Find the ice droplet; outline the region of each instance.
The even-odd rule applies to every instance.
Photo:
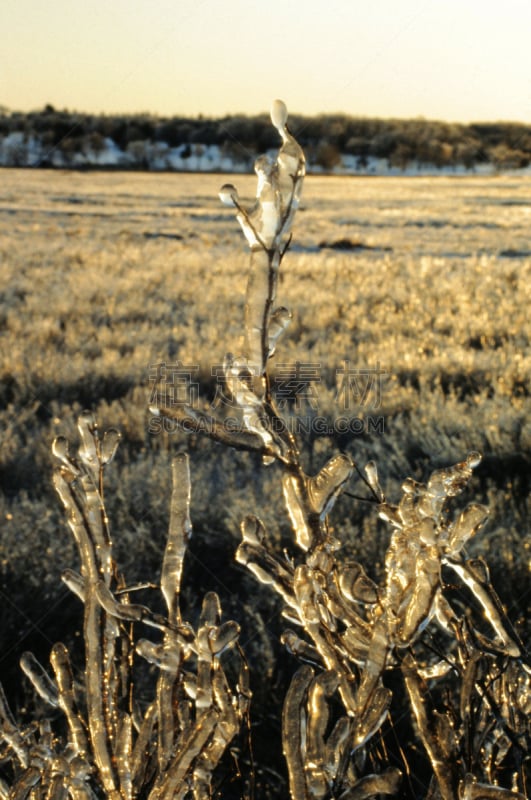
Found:
[[[487,563],[480,557],[472,559],[469,559],[466,563],[474,577],[481,583],[488,584],[490,580],[490,572]]]
[[[271,119],[274,126],[278,130],[283,130],[287,124],[288,112],[286,104],[281,99],[275,99],[272,104],[271,113]]]
[[[121,435],[119,431],[113,428],[107,430],[104,434],[101,449],[101,464],[106,465],[112,461],[116,453],[119,443],[121,439]]]
[[[269,357],[273,356],[279,339],[289,325],[292,319],[292,314],[286,307],[279,307],[273,311],[269,324],[268,331],[269,342],[268,340]]]
[[[480,463],[482,459],[482,455],[476,451],[472,451],[467,455],[466,462],[468,466],[472,469],[476,468]]]
[[[224,184],[219,191],[219,198],[223,204],[229,207],[235,207],[239,203],[238,194],[237,190],[234,185],[230,184]]]
[[[86,466],[94,470],[98,462],[98,457],[96,443],[98,434],[97,431],[97,423],[94,414],[86,409],[78,418],[78,426],[81,442],[78,452],[80,457]]]
[[[61,471],[64,477],[72,481],[79,476],[80,472],[79,468],[69,453],[69,443],[65,436],[59,436],[54,439],[52,446],[52,452],[56,459],[57,458],[61,465]]]

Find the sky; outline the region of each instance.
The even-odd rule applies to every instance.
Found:
[[[94,113],[152,113],[161,116],[218,117],[236,113],[255,114],[269,110],[273,98],[281,97],[292,112],[309,115],[340,112],[355,116],[443,119],[458,122],[507,120],[531,123],[531,4],[530,0],[277,0],[51,0],[0,0],[0,106],[22,111],[42,109],[48,103],[57,108]]]

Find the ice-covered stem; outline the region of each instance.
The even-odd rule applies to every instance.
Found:
[[[130,602],[130,593],[115,567],[103,498],[103,471],[114,455],[120,436],[113,430],[100,437],[93,415],[84,412],[79,421],[81,444],[77,456],[70,455],[67,441],[62,436],[54,441],[53,452],[59,464],[53,479],[65,507],[81,560],[81,574],[68,569],[62,578],[84,605],[85,668],[81,678],[75,681],[67,648],[58,642],[51,651],[52,677],[30,652],[23,655],[20,665],[42,699],[65,716],[67,736],[53,735],[50,720],[24,730],[15,723],[0,688],[0,738],[12,759],[12,786],[0,782],[0,797],[26,798],[30,791],[35,799],[71,797],[75,800],[94,800],[100,796],[116,800],[184,798],[189,792],[202,800],[211,796],[212,775],[247,714],[250,695],[247,668],[241,653],[236,658],[236,668],[225,674],[225,653],[235,649],[240,629],[235,621],[221,622],[221,606],[215,593],[206,594],[197,632],[181,618],[179,602],[184,556],[191,533],[189,465],[187,455],[179,454],[174,460],[169,532],[163,560],[160,585],[168,616],[153,613],[148,607]],[[136,653],[159,670],[154,698],[142,715],[132,676],[140,666],[134,662]],[[161,643],[135,639],[134,622],[162,631]]]
[[[184,557],[192,531],[190,515],[191,484],[188,457],[183,453],[179,453],[172,463],[172,491],[169,530],[163,560],[161,578],[161,590],[165,600],[168,611],[168,620],[171,625],[176,625],[180,622],[179,597]]]
[[[275,307],[279,267],[290,241],[293,219],[299,204],[305,172],[305,159],[301,148],[287,128],[287,108],[281,100],[273,102],[271,118],[281,138],[281,145],[275,159],[265,156],[258,157],[255,166],[258,182],[255,204],[249,210],[244,207],[234,186],[227,184],[221,188],[220,197],[224,203],[237,209],[237,217],[251,251],[251,260],[245,302],[245,351],[241,359],[228,354],[223,365],[227,392],[240,416],[240,425],[228,431],[221,419],[188,406],[152,408],[153,412],[176,420],[185,431],[206,432],[212,439],[239,449],[262,452],[265,464],[277,460],[284,468],[283,485],[285,502],[298,545],[305,551],[331,546],[326,518],[332,506],[352,472],[352,463],[346,455],[334,456],[315,477],[306,476],[302,468],[295,440],[277,411],[270,389],[267,367],[280,336],[289,324],[290,312],[284,307]]]
[[[151,411],[177,421],[187,432],[206,432],[210,438],[239,449],[261,452],[267,464],[276,459],[293,465],[297,460],[293,453],[296,448],[293,438],[275,410],[265,369],[280,336],[290,322],[290,312],[283,307],[275,308],[279,267],[288,246],[294,215],[299,203],[305,171],[305,159],[302,150],[287,128],[287,110],[283,101],[275,101],[271,116],[281,138],[281,144],[276,158],[261,155],[254,164],[258,182],[255,204],[250,208],[244,209],[234,185],[226,184],[219,190],[222,202],[237,209],[237,217],[251,251],[251,260],[246,292],[244,328],[244,353],[238,359],[229,353],[224,362],[224,376],[227,393],[239,417],[240,425],[228,431],[222,419],[185,405],[177,407],[155,406]]]
[[[69,525],[79,550],[81,561],[81,572],[84,579],[84,624],[87,719],[94,759],[99,771],[103,787],[110,797],[119,797],[119,778],[113,758],[113,744],[116,734],[118,699],[115,695],[117,678],[114,674],[116,627],[105,612],[98,598],[97,587],[101,580],[107,588],[111,586],[113,567],[109,532],[102,494],[103,469],[113,458],[119,439],[116,431],[110,431],[102,441],[99,437],[95,420],[89,412],[80,417],[78,426],[82,442],[79,451],[79,462],[69,456],[67,441],[59,437],[54,443],[54,454],[61,464],[54,474],[55,487],[67,511]]]
[[[447,752],[446,740],[437,729],[437,722],[441,721],[441,717],[430,718],[427,710],[429,706],[425,698],[426,690],[422,685],[418,673],[418,668],[413,657],[407,653],[402,663],[402,670],[410,702],[419,732],[429,757],[437,782],[441,800],[456,800],[455,752]]]
[[[339,717],[330,729],[330,717],[329,700],[338,687],[338,673],[332,669],[315,675],[314,669],[304,665],[295,673],[285,699],[282,730],[284,754],[287,762],[292,800],[321,800],[326,797],[338,797],[350,800],[358,800],[378,795],[395,795],[402,775],[398,769],[392,768],[381,773],[359,777],[353,770],[350,761],[350,744],[352,737],[353,719],[346,716]]]
[[[273,103],[271,118],[282,139],[282,144],[275,160],[265,155],[258,158],[255,163],[255,171],[258,177],[256,203],[247,211],[242,205],[235,188],[229,184],[222,187],[220,194],[222,201],[239,209],[237,217],[251,250],[251,263],[247,287],[245,311],[245,334],[247,363],[253,377],[253,389],[260,400],[266,396],[265,373],[267,361],[274,347],[279,334],[289,323],[289,312],[285,309],[277,309],[274,330],[270,331],[274,308],[280,263],[288,246],[291,228],[295,212],[299,204],[305,172],[305,159],[302,149],[287,128],[288,111],[281,99]]]

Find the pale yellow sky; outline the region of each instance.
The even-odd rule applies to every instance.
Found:
[[[239,112],[250,114],[268,110],[272,98],[283,97],[291,111],[307,114],[338,111],[360,116],[441,118],[454,121],[505,120],[531,122],[531,1],[527,0],[311,0],[269,0],[265,2],[246,0],[23,0],[0,0],[0,104],[14,110],[40,109],[48,102],[56,107],[89,112],[153,112],[161,115],[216,116]]]

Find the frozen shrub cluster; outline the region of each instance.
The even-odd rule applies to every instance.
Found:
[[[0,698],[0,734],[11,764],[10,782],[0,780],[0,796],[18,798],[137,798],[179,798],[192,791],[195,797],[210,797],[212,773],[246,716],[249,699],[247,666],[240,655],[229,679],[224,669],[226,653],[236,646],[240,628],[235,621],[221,622],[220,602],[213,592],[205,596],[197,630],[181,618],[179,599],[183,560],[191,529],[189,514],[190,482],[187,456],[182,454],[173,461],[173,487],[169,530],[160,577],[160,589],[166,608],[162,615],[130,600],[135,587],[128,587],[114,560],[103,498],[103,472],[114,456],[120,437],[112,428],[102,438],[89,411],[79,418],[80,445],[77,457],[70,455],[66,438],[56,438],[53,448],[58,465],[54,477],[55,487],[63,503],[81,561],[81,571],[66,570],[62,579],[84,604],[84,664],[79,679],[72,667],[73,658],[62,642],[54,645],[50,657],[52,675],[29,653],[24,654],[21,666],[43,701],[64,715],[64,733],[54,716],[28,726],[17,725],[4,697]],[[145,698],[135,661],[141,658],[152,666],[153,696]],[[157,642],[135,636],[135,622],[158,632]]]
[[[270,365],[292,315],[277,300],[279,269],[289,246],[305,173],[305,155],[287,127],[287,107],[277,100],[270,115],[282,141],[276,158],[260,157],[255,166],[259,184],[253,206],[246,208],[233,185],[222,186],[220,199],[234,209],[252,255],[245,301],[243,354],[225,356],[223,377],[232,417],[186,405],[155,405],[150,411],[224,445],[259,455],[264,465],[279,474],[287,517],[293,532],[293,552],[277,552],[262,520],[251,513],[241,521],[241,542],[234,557],[281,598],[286,624],[282,644],[302,665],[295,673],[283,704],[282,737],[292,800],[359,800],[389,796],[444,800],[525,800],[530,747],[531,663],[492,586],[485,561],[467,556],[467,544],[487,520],[488,508],[474,502],[455,512],[453,499],[464,491],[482,457],[473,451],[457,464],[434,471],[424,484],[407,477],[396,505],[385,497],[374,461],[361,468],[345,452],[332,455],[314,476],[305,472],[298,443],[278,408],[271,389]],[[159,584],[165,607],[159,610],[132,602],[133,591],[115,565],[103,497],[103,474],[119,443],[115,430],[100,437],[92,415],[79,418],[81,444],[77,458],[70,455],[65,438],[56,439],[53,450],[58,463],[55,479],[81,559],[81,573],[67,571],[63,579],[84,604],[84,664],[78,675],[63,644],[51,650],[52,676],[28,653],[21,664],[42,698],[64,715],[63,727],[54,715],[26,727],[16,722],[3,698],[0,707],[5,767],[1,798],[206,798],[223,795],[212,781],[222,758],[245,721],[251,699],[246,664],[238,644],[239,624],[222,621],[218,597],[207,594],[196,629],[182,618],[179,603],[183,561],[190,532],[190,482],[186,455],[174,459],[170,525]],[[355,474],[363,481],[366,498],[391,528],[381,581],[370,578],[363,564],[343,556],[341,534],[330,523],[330,513]],[[400,730],[415,738],[414,750],[424,750],[425,771],[417,777],[399,740]],[[146,679],[137,676],[140,662],[151,665]],[[154,631],[155,640],[137,637],[146,626]],[[241,790],[252,798],[252,779]],[[155,688],[147,698],[145,680]]]

